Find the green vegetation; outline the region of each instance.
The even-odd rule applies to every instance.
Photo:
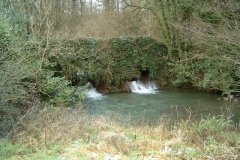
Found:
[[[171,1],[153,1],[154,5],[148,4],[143,5],[143,7],[150,10],[154,15],[159,25],[161,31],[160,35],[164,38],[160,39],[168,46],[170,59],[169,60],[170,66],[175,77],[174,84],[178,86],[193,86],[199,88],[204,88],[208,90],[220,90],[225,93],[238,92],[240,79],[239,74],[239,37],[240,31],[239,27],[240,17],[238,13],[240,4],[239,1],[234,0],[226,1],[203,1],[183,0],[177,1],[173,0]]]
[[[224,6],[219,2],[210,1],[206,2],[201,1],[197,2],[190,0],[183,0],[179,1],[153,1],[148,4],[139,4],[133,1],[133,4],[125,4],[128,6],[134,6],[149,11],[148,16],[152,15],[160,32],[156,32],[153,38],[142,36],[118,38],[61,38],[59,41],[52,33],[55,25],[50,25],[50,20],[55,19],[46,12],[46,24],[41,24],[31,18],[34,14],[17,2],[13,3],[10,7],[8,3],[3,2],[2,6],[0,27],[1,59],[1,102],[8,104],[18,105],[23,106],[27,103],[31,103],[37,99],[56,105],[60,103],[70,106],[77,103],[83,98],[82,94],[84,90],[80,91],[73,87],[68,87],[72,84],[76,85],[76,78],[80,78],[80,84],[85,85],[89,79],[99,90],[106,92],[123,91],[126,81],[139,78],[143,72],[149,73],[149,78],[156,80],[161,85],[181,87],[188,87],[209,90],[218,91],[224,94],[236,93],[239,92],[240,79],[239,56],[239,21],[238,10],[239,2],[232,0],[227,2]],[[26,5],[33,5],[26,2]],[[61,32],[65,30],[55,30]],[[39,36],[42,32],[44,36]],[[73,98],[72,95],[78,95]]]
[[[121,158],[138,157],[147,159],[151,156],[164,159],[238,159],[240,147],[239,131],[231,125],[229,121],[220,117],[216,117],[204,119],[199,122],[186,121],[176,124],[175,128],[169,130],[162,124],[156,127],[127,127],[120,124],[112,124],[103,119],[92,119],[85,115],[80,116],[76,110],[80,108],[87,87],[87,82],[91,81],[98,89],[104,92],[112,92],[125,91],[124,87],[126,82],[141,77],[145,73],[149,73],[148,78],[155,80],[161,85],[169,86],[195,88],[210,91],[216,91],[223,94],[239,94],[240,90],[240,4],[239,0],[151,0],[147,2],[135,0],[127,1],[111,0],[105,1],[100,8],[82,0],[60,1],[38,0],[34,1],[4,0],[0,2],[0,135],[3,139],[0,143],[0,158],[9,159],[52,159],[62,157],[69,159],[80,158],[90,158],[89,155],[100,159],[110,152],[111,156],[118,154]],[[57,108],[62,105],[66,108]],[[82,88],[78,87],[81,82]],[[70,151],[65,150],[66,146]]]
[[[52,70],[58,72],[59,75],[68,77],[69,81],[78,75],[75,74],[79,73],[80,82],[85,80],[85,85],[89,79],[92,82],[98,87],[103,87],[109,91],[113,91],[113,87],[120,91],[126,82],[134,78],[141,78],[141,71],[149,71],[152,79],[159,79],[164,70],[166,62],[164,58],[167,54],[167,50],[166,46],[149,37],[139,37],[135,38],[127,37],[125,38],[114,38],[105,40],[87,39],[80,39],[56,42],[50,44],[50,48],[47,55],[47,60],[44,67]],[[87,73],[88,79],[84,79],[85,75],[80,73]]]

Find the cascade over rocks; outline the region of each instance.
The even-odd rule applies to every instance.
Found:
[[[153,94],[157,93],[157,90],[158,88],[156,83],[150,81],[148,82],[143,83],[140,81],[131,81],[133,82],[129,82],[129,86],[131,90],[131,92],[141,94]]]
[[[168,51],[165,45],[149,37],[126,37],[124,38],[98,39],[93,38],[56,41],[50,41],[50,45],[47,56],[48,60],[44,67],[49,68],[59,75],[66,77],[72,82],[72,85],[84,84],[90,81],[97,90],[101,92],[109,92],[130,91],[126,86],[127,81],[140,80],[145,83],[152,79],[159,81],[165,71],[167,62],[164,60],[164,56],[166,56]]]

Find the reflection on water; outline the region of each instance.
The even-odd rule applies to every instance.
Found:
[[[174,120],[178,120],[181,118],[187,118],[191,115],[191,118],[196,118],[203,117],[209,115],[224,115],[230,117],[236,118],[240,113],[240,106],[239,102],[234,103],[230,104],[227,102],[222,100],[218,100],[219,96],[200,92],[184,90],[163,90],[151,95],[128,93],[124,93],[108,94],[104,96],[104,98],[96,100],[97,99],[87,99],[84,105],[86,110],[89,114],[96,115],[110,115],[115,119],[121,121],[141,122],[141,121],[145,122],[154,123],[159,121],[163,116],[167,116]]]

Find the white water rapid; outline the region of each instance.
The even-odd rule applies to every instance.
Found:
[[[130,88],[133,93],[144,94],[153,94],[157,93],[157,91],[158,87],[157,87],[156,83],[152,82],[148,82],[145,84],[140,81],[131,81],[133,82],[129,82],[129,86]]]
[[[103,95],[101,93],[97,92],[95,88],[90,88],[87,92],[86,96],[88,97],[86,98],[95,99],[102,99],[103,97]]]

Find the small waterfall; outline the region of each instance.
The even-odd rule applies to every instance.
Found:
[[[97,92],[95,88],[90,88],[87,92],[86,97],[92,99],[102,99],[103,97],[103,95],[101,93]]]
[[[133,82],[129,82],[129,86],[131,90],[133,93],[146,94],[154,94],[156,93],[158,88],[156,84],[157,83],[152,82],[148,82],[145,84],[139,81],[131,81]]]

